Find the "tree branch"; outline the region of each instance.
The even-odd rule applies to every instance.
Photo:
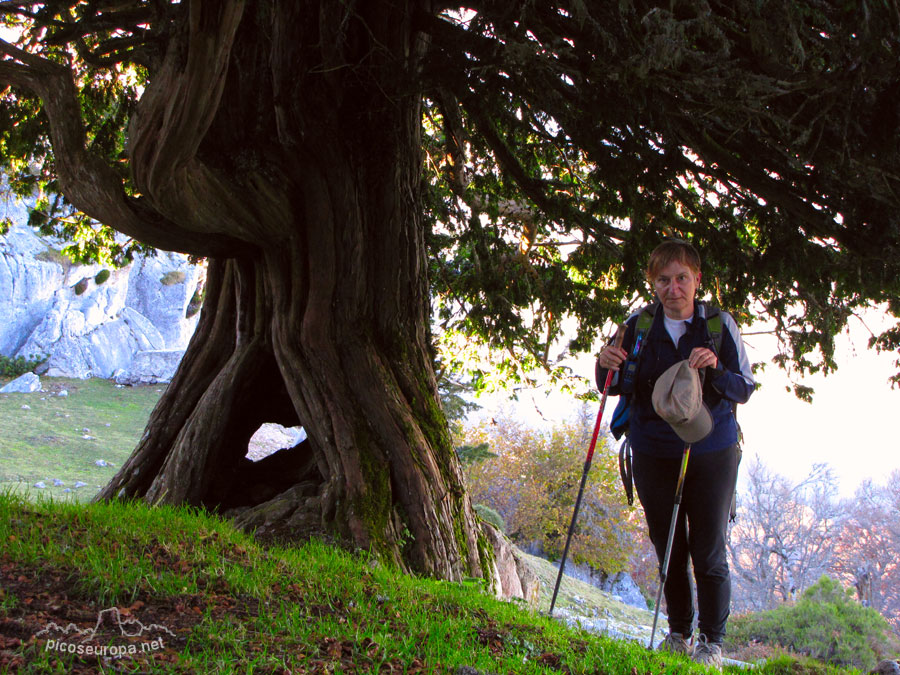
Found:
[[[42,100],[44,110],[50,123],[50,133],[60,184],[69,201],[79,209],[97,220],[129,236],[161,249],[189,253],[201,256],[224,255],[241,249],[241,243],[229,237],[208,233],[186,231],[148,206],[145,199],[127,197],[120,177],[106,162],[88,151],[76,87],[69,69],[19,49],[0,39],[0,53],[9,58],[0,61],[0,81],[30,91]]]

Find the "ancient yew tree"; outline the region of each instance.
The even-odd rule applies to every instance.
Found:
[[[110,0],[22,2],[2,1],[0,144],[11,186],[22,194],[40,194],[35,224],[69,231],[83,225],[111,245],[112,255],[128,255],[132,241],[209,259],[208,291],[199,327],[175,378],[153,413],[142,442],[101,496],[200,505],[238,515],[239,522],[280,538],[322,531],[391,557],[410,569],[447,578],[495,574],[492,553],[472,513],[440,405],[434,368],[465,368],[447,340],[438,359],[431,327],[501,353],[500,373],[515,378],[534,365],[552,369],[551,351],[568,316],[581,322],[571,349],[588,349],[602,327],[646,290],[639,277],[643,258],[664,233],[689,237],[705,252],[707,291],[746,322],[758,313],[775,320],[789,368],[832,368],[832,339],[855,310],[877,301],[898,314],[900,170],[898,159],[898,9],[896,3],[709,1],[644,2],[472,0],[464,5],[426,0]],[[310,441],[256,465],[245,459],[249,437],[265,421],[306,427]],[[881,335],[881,347],[896,347],[897,330]],[[491,373],[471,367],[477,385]],[[110,242],[108,227],[131,239]]]

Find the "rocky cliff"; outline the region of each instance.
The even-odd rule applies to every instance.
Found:
[[[0,356],[47,359],[41,370],[51,376],[79,378],[97,377],[112,378],[126,384],[157,382],[170,379],[196,326],[198,302],[204,280],[204,268],[190,263],[186,256],[160,251],[156,256],[140,258],[127,267],[116,270],[94,265],[75,265],[61,254],[62,243],[52,239],[40,237],[28,226],[17,224],[0,241]]]

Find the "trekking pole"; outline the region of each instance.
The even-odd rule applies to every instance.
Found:
[[[660,567],[660,580],[650,640],[649,649],[653,650],[653,646],[660,608],[662,592],[666,579],[674,537],[679,509],[682,498],[682,493],[691,446],[687,444],[684,451],[679,475],[677,483],[673,512],[663,561]]]
[[[609,369],[605,381],[600,404],[589,448],[585,462],[579,490],[575,504],[572,518],[569,529],[549,610],[549,617],[552,615],[564,570],[566,560],[574,530],[587,478],[600,429],[602,416],[608,396],[608,393],[615,371]],[[625,324],[619,324],[614,341],[614,346],[621,347],[626,327]]]

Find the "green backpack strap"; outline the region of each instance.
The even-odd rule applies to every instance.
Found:
[[[628,396],[632,393],[640,356],[646,337],[652,327],[656,311],[659,303],[654,303],[641,308],[635,327],[634,341],[630,352],[622,369],[622,378],[620,384],[621,391]]]
[[[714,346],[714,351],[717,358],[721,348],[723,331],[723,324],[721,315],[721,311],[717,308],[707,306],[707,315],[706,317],[707,327]]]
[[[641,334],[645,335],[651,328],[658,305],[658,303],[652,303],[642,308],[636,326],[636,335]]]

